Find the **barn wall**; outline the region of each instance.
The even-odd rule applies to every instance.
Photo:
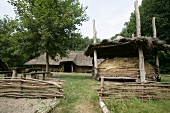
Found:
[[[81,73],[91,73],[92,69],[92,67],[90,66],[75,66],[74,72]]]
[[[91,73],[92,69],[92,66],[74,66],[74,70],[73,68],[74,72],[81,73]],[[64,71],[63,66],[49,66],[49,70],[52,72],[63,72]],[[44,65],[34,65],[33,67],[36,69],[42,69],[40,70],[44,71],[46,70],[46,66]]]
[[[49,70],[52,72],[61,72],[62,71],[61,66],[49,66]],[[33,67],[36,69],[42,69],[40,70],[44,71],[46,70],[46,66],[44,65],[34,65]]]

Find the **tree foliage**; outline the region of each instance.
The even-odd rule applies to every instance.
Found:
[[[13,35],[15,32],[17,28],[18,23],[14,20],[11,18],[10,18],[6,15],[1,19],[0,20],[0,49],[1,47],[0,52],[0,59],[7,63],[10,66],[16,66],[16,65],[18,66],[23,64],[24,60],[24,55],[21,53],[20,52],[16,47],[17,44],[15,38],[14,39]]]
[[[152,17],[156,17],[157,37],[161,39],[167,41],[167,43],[170,43],[170,33],[169,35],[170,29],[170,1],[168,0],[143,0],[142,3],[143,4],[139,7],[141,19],[141,32],[142,36],[151,36],[153,35],[152,28]],[[133,33],[136,34],[136,19],[135,12],[132,12],[130,17],[130,21],[129,22],[125,22],[125,28],[123,28],[121,33],[118,34],[121,35],[125,37],[131,37],[131,36]]]
[[[48,55],[54,58],[56,54],[60,54],[61,56],[65,55],[66,51],[70,48],[71,42],[72,41],[78,26],[81,25],[81,22],[86,21],[87,17],[85,13],[85,8],[77,1],[79,0],[10,0],[10,2],[16,9],[15,11],[21,24],[20,23],[21,27],[22,30],[20,31],[21,35],[18,40],[21,42],[20,46],[22,46],[23,51],[27,52],[28,53],[33,53],[37,54],[48,53]]]

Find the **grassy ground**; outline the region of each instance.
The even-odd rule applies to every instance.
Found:
[[[100,113],[99,101],[97,93],[94,89],[94,88],[97,84],[97,82],[93,80],[91,74],[81,74],[74,73],[70,74],[54,74],[54,77],[61,78],[59,79],[66,80],[66,82],[64,82],[64,87],[65,99],[61,99],[60,103],[53,112],[54,113]]]
[[[63,88],[64,86],[65,99],[61,99],[60,102],[60,104],[51,112],[54,113],[99,113],[101,112],[101,108],[99,106],[99,101],[97,93],[94,89],[97,85],[98,82],[93,80],[91,74],[84,74],[70,73],[72,74],[53,73],[54,77],[59,78],[63,80],[65,80],[67,81],[62,84],[64,84]],[[117,100],[113,97],[108,101],[106,101],[107,106],[111,112],[112,113],[130,113],[128,112],[135,113],[170,113],[170,101],[168,100],[150,101],[144,102],[138,99],[134,99],[128,100],[125,99]],[[162,82],[170,82],[170,74],[162,74],[161,77]]]
[[[161,74],[161,82],[170,82],[170,74]]]
[[[151,101],[142,101],[139,99],[134,99],[136,98],[127,100],[125,99],[117,100],[113,98],[113,99],[108,100],[110,101],[105,101],[106,104],[111,113],[170,113],[170,101],[168,100]]]
[[[109,100],[110,101],[105,101],[106,104],[108,108],[111,112],[112,113],[170,113],[170,100],[163,100],[147,101],[143,101],[139,99],[133,98],[135,99],[122,99],[118,100],[114,99],[114,97]],[[164,82],[170,82],[170,75],[168,74],[162,74],[161,77],[161,81]]]

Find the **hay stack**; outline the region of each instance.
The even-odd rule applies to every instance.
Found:
[[[139,76],[139,68],[138,63],[139,65],[139,59],[137,57],[129,58],[123,58],[115,57],[117,58],[107,59],[100,63],[99,67],[98,65],[99,71],[99,75],[103,76],[118,77],[131,77],[135,78]],[[145,61],[146,78],[154,79],[155,75],[155,71],[152,65]]]

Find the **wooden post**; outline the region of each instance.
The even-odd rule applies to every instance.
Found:
[[[104,77],[101,77],[101,91],[105,90],[104,89]]]
[[[97,64],[97,52],[98,51],[94,50],[94,78],[97,79],[98,79],[98,75]],[[93,41],[94,45],[96,43],[96,39],[97,35],[96,37],[97,34],[95,26],[95,20],[93,20]]]
[[[100,100],[99,103],[100,106],[102,110],[102,113],[110,113],[107,107],[104,102]]]
[[[160,81],[160,76],[159,63],[159,58],[158,51],[155,51],[155,57],[156,65],[155,63],[156,67],[156,77],[157,81]],[[152,20],[153,34],[153,38],[157,38],[156,27],[155,21],[155,17],[153,17]]]
[[[74,71],[73,64],[71,64],[71,71],[73,74]]]
[[[140,76],[140,80],[142,83],[146,82],[145,79],[146,72],[145,72],[144,57],[142,48],[142,44],[139,42],[138,46],[139,58],[139,62]],[[136,22],[137,36],[138,38],[141,37],[141,28],[140,19],[140,15],[138,5],[138,1],[136,0],[135,2],[135,6],[136,18]]]
[[[47,52],[46,55],[46,67],[47,77],[50,77],[50,74],[48,74],[49,72],[49,56]]]
[[[45,80],[45,73],[43,73],[43,75],[42,79]]]
[[[18,77],[17,76],[17,70],[15,69],[13,69],[12,74],[12,78]]]
[[[132,38],[134,38],[134,32],[132,35]]]

